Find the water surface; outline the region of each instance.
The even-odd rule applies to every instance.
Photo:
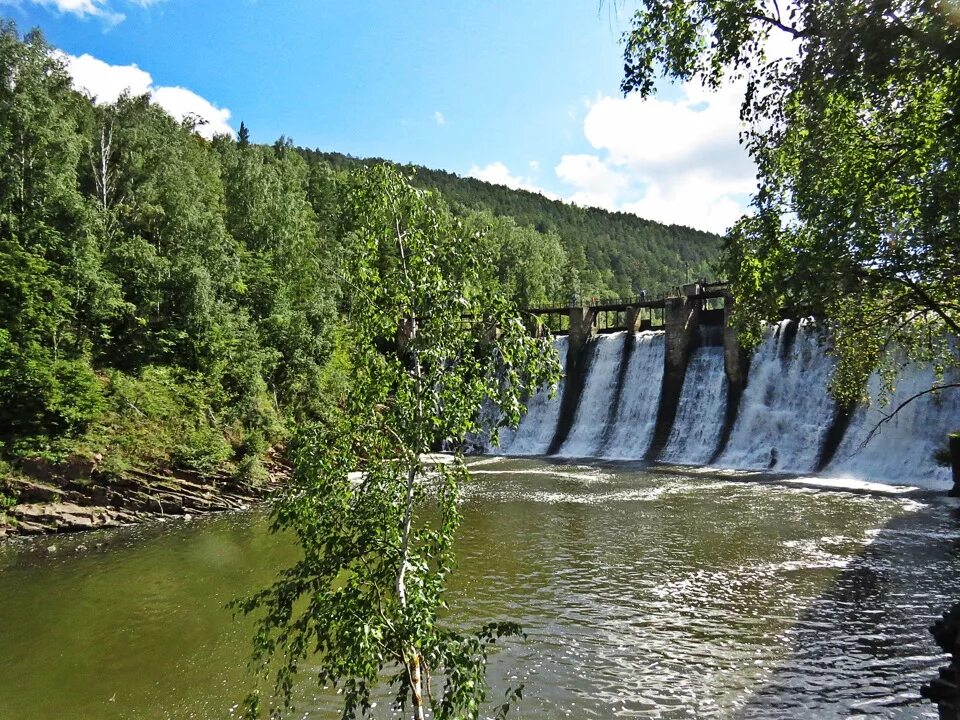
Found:
[[[960,594],[960,522],[955,505],[947,499],[820,490],[791,483],[617,465],[549,464],[539,460],[485,458],[474,465],[475,480],[464,497],[459,569],[451,589],[452,615],[462,625],[506,618],[522,622],[530,638],[498,653],[492,662],[493,699],[509,684],[526,683],[521,717],[754,718],[936,718],[916,690],[943,662],[925,627]],[[0,549],[0,719],[226,718],[244,692],[250,628],[223,611],[224,602],[261,586],[297,556],[294,546],[267,533],[263,514],[247,513],[188,522],[20,542]],[[303,717],[336,718],[336,697],[305,681],[300,693]],[[390,716],[383,702],[376,712]]]

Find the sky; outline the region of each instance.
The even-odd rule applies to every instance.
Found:
[[[616,0],[362,0],[29,0],[0,0],[0,16],[15,22],[22,33],[36,26],[62,53],[76,84],[101,102],[112,102],[123,90],[147,93],[176,118],[192,112],[206,120],[202,133],[235,132],[243,120],[255,142],[271,143],[282,135],[305,147],[416,164],[538,192],[581,205],[635,213],[649,219],[723,233],[744,211],[755,184],[755,168],[738,142],[741,86],[710,93],[695,85],[663,85],[655,98],[623,97],[619,90],[623,64],[620,37],[629,26],[629,3]]]

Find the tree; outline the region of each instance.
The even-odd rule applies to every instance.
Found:
[[[697,78],[710,88],[737,79],[747,83],[740,117],[747,125],[742,138],[758,166],[759,185],[750,213],[729,232],[723,263],[735,297],[736,319],[748,340],[757,341],[760,320],[772,318],[782,308],[829,319],[838,365],[833,381],[834,394],[846,404],[863,399],[868,376],[879,367],[889,386],[904,358],[933,363],[940,372],[960,364],[960,203],[960,29],[955,3],[920,0],[643,0],[626,37],[624,92],[654,93],[657,73],[682,81]],[[767,51],[774,36],[792,46],[784,58],[767,59]]]
[[[541,233],[531,227],[518,226],[511,217],[495,217],[488,213],[472,212],[465,220],[465,226],[487,245],[491,258],[495,265],[497,277],[504,292],[518,306],[523,308],[565,301],[575,289],[565,286],[567,263],[567,257],[558,235],[554,233]]]
[[[329,239],[320,233],[318,220],[308,198],[311,176],[305,161],[284,142],[273,148],[247,145],[223,137],[216,140],[225,186],[227,230],[243,245],[242,270],[242,301],[257,327],[262,340],[274,350],[274,359],[264,369],[270,391],[285,405],[292,405],[299,416],[319,399],[316,384],[322,365],[329,356],[338,284],[326,269],[330,266]]]
[[[460,520],[457,497],[468,474],[461,451],[456,449],[449,464],[428,465],[423,456],[443,443],[458,449],[495,409],[505,423],[518,423],[525,392],[558,379],[559,363],[546,340],[529,337],[519,317],[495,290],[482,243],[464,235],[437,195],[412,188],[395,169],[380,165],[358,175],[346,211],[352,232],[342,273],[349,285],[349,317],[345,340],[353,382],[336,415],[302,433],[297,444],[295,481],[273,509],[273,528],[293,530],[303,550],[303,558],[269,588],[234,606],[244,613],[259,611],[254,656],[264,677],[279,660],[272,688],[278,702],[270,716],[279,716],[293,701],[293,682],[301,662],[310,656],[320,684],[340,685],[344,699],[343,717],[351,718],[370,710],[371,692],[387,671],[399,705],[410,704],[414,718],[422,718],[428,706],[437,718],[477,718],[486,695],[485,665],[488,648],[500,637],[519,634],[520,628],[510,622],[493,622],[469,634],[441,624],[445,583],[454,563],[453,540]],[[443,674],[443,693],[434,697],[430,677]],[[249,716],[259,716],[259,695],[248,697]]]

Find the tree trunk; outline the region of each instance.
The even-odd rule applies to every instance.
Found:
[[[406,496],[406,504],[404,521],[402,529],[402,536],[400,566],[396,581],[396,590],[401,607],[405,608],[407,603],[405,580],[409,547],[416,476],[416,468],[412,467],[408,470]],[[410,647],[407,668],[410,680],[414,720],[424,720],[424,716],[420,656],[417,647]]]
[[[422,689],[421,664],[419,653],[414,649],[412,658],[408,665],[408,670],[410,674],[413,708],[413,716],[414,720],[424,720],[424,707]]]

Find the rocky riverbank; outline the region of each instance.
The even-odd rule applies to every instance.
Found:
[[[64,533],[136,523],[163,517],[196,515],[248,508],[266,498],[289,477],[289,468],[280,463],[268,463],[266,480],[256,485],[223,475],[202,475],[189,471],[175,471],[165,475],[131,469],[119,477],[106,477],[97,472],[95,464],[74,461],[60,466],[27,465],[23,476],[5,479],[4,495],[14,499],[14,504],[0,511],[0,536]]]

